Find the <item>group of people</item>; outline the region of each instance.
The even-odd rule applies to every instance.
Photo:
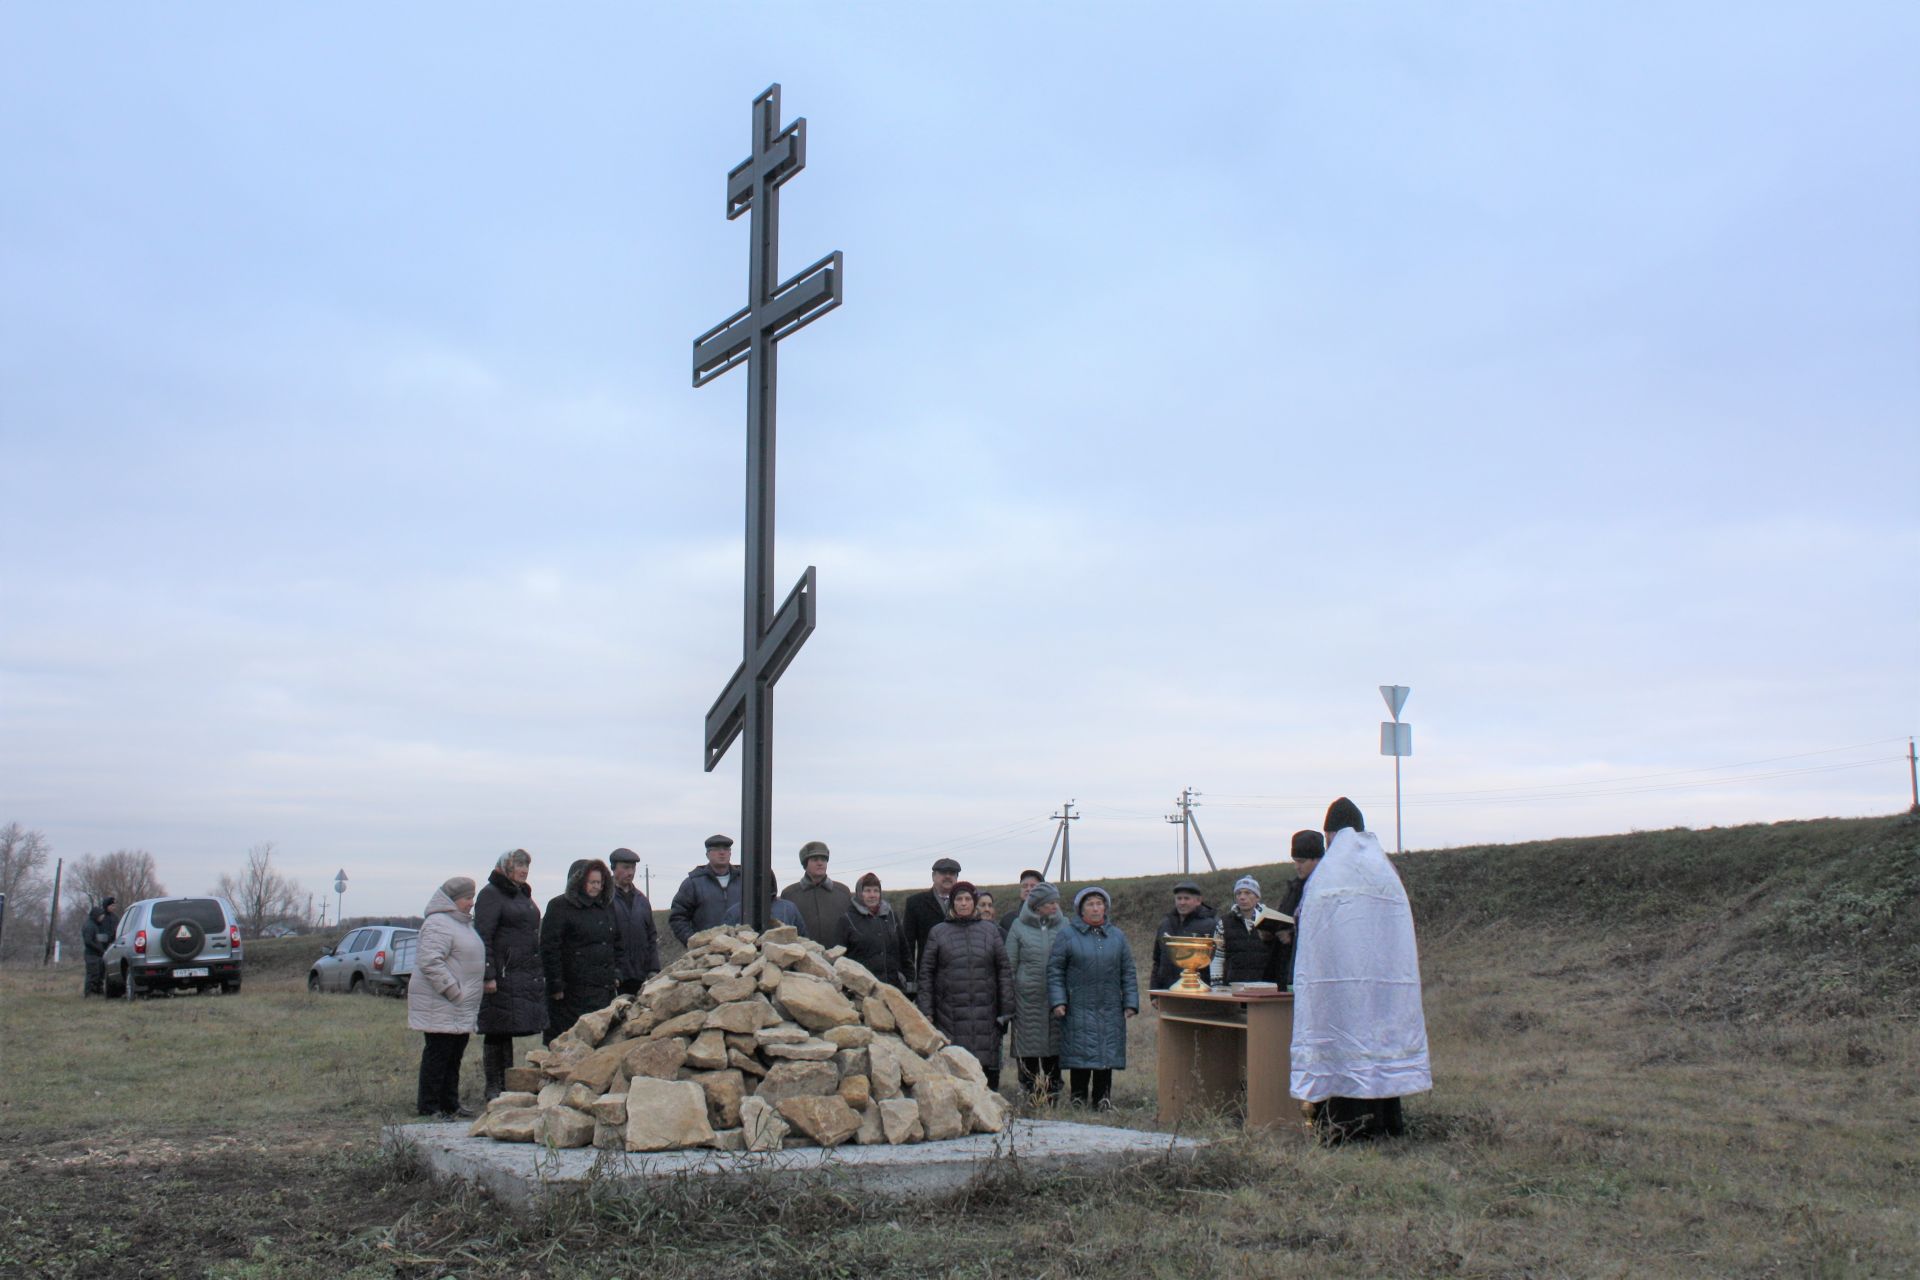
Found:
[[[932,863],[932,883],[894,911],[872,871],[849,887],[831,878],[829,846],[812,840],[798,851],[802,874],[771,901],[773,920],[846,955],[908,994],[941,1032],[974,1055],[997,1091],[1005,1057],[1013,1058],[1021,1091],[1034,1103],[1110,1108],[1114,1072],[1125,1068],[1128,1023],[1141,1009],[1133,953],[1126,935],[1110,921],[1111,895],[1098,885],[1081,888],[1065,911],[1060,891],[1032,869],[1020,875],[1020,901],[1001,914],[949,856]],[[1240,877],[1227,910],[1215,912],[1193,880],[1178,883],[1153,945],[1150,987],[1164,990],[1180,976],[1161,939],[1212,935],[1214,986],[1264,982],[1296,993],[1291,1090],[1334,1135],[1404,1131],[1399,1097],[1431,1088],[1411,913],[1397,875],[1351,800],[1331,805],[1322,831],[1298,831],[1290,844],[1296,875],[1269,910],[1256,877]],[[661,967],[651,903],[634,882],[638,856],[625,848],[571,866],[565,891],[540,910],[527,889],[531,857],[522,849],[502,855],[483,888],[463,876],[447,881],[429,901],[408,993],[410,1026],[425,1033],[417,1104],[421,1115],[466,1116],[457,1096],[460,1061],[471,1033],[482,1035],[486,1097],[502,1092],[516,1037],[538,1034],[548,1043],[584,1015],[639,987]],[[743,872],[732,864],[733,840],[716,834],[672,898],[667,925],[682,944],[704,929],[742,921]]]

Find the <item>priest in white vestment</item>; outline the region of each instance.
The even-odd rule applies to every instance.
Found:
[[[1305,886],[1297,912],[1291,1083],[1293,1097],[1315,1104],[1334,1137],[1404,1132],[1399,1098],[1432,1088],[1414,924],[1407,895],[1396,871],[1355,805],[1343,797],[1327,811],[1327,853]]]

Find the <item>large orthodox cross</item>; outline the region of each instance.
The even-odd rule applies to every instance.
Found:
[[[780,85],[772,85],[753,101],[752,153],[728,174],[726,216],[751,215],[748,305],[693,341],[693,385],[699,387],[743,363],[748,366],[744,632],[742,661],[705,720],[705,770],[711,771],[737,737],[746,737],[739,844],[743,923],[756,930],[768,927],[772,894],[771,810],[773,686],[816,626],[815,568],[810,565],[777,612],[773,606],[777,342],[841,303],[842,255],[837,250],[793,277],[778,284],[778,188],[805,167],[805,118],[780,128]]]

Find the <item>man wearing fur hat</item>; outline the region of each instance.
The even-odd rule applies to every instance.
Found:
[[[1317,1128],[1328,1141],[1404,1133],[1401,1098],[1432,1088],[1414,924],[1404,885],[1356,806],[1344,796],[1328,808],[1326,854],[1305,884],[1300,903],[1294,971],[1295,1011],[1291,1056],[1291,1094],[1309,1105]]]
[[[828,949],[845,943],[846,917],[853,903],[851,889],[828,876],[829,848],[823,841],[814,840],[802,845],[799,856],[804,871],[802,880],[789,884],[778,896],[796,906],[803,921],[805,935]]]

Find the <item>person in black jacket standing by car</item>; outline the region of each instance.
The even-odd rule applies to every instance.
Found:
[[[543,1038],[548,1043],[570,1028],[582,1015],[602,1009],[612,1002],[617,990],[621,933],[612,906],[612,880],[605,864],[596,859],[575,861],[569,874],[567,891],[549,902],[541,928],[541,948],[549,999],[549,1022]]]
[[[943,857],[932,865],[932,888],[910,896],[904,903],[902,928],[905,947],[902,967],[911,992],[916,990],[922,953],[929,935],[934,927],[952,918],[951,896],[961,871],[960,863],[949,857]]]
[[[631,849],[619,848],[610,855],[613,879],[612,907],[620,928],[621,943],[617,989],[620,994],[636,994],[647,979],[661,968],[656,927],[650,900],[634,883],[638,857]]]
[[[524,849],[516,849],[501,856],[477,896],[474,911],[474,927],[486,951],[483,992],[476,1028],[483,1037],[484,1096],[489,1102],[505,1089],[505,1071],[514,1064],[514,1037],[543,1033],[548,1021],[545,978],[540,949],[541,915],[528,886],[531,858]]]
[[[104,951],[112,942],[117,932],[117,917],[111,909],[117,900],[108,895],[89,914],[83,926],[83,948],[86,968],[82,995],[104,995]]]

